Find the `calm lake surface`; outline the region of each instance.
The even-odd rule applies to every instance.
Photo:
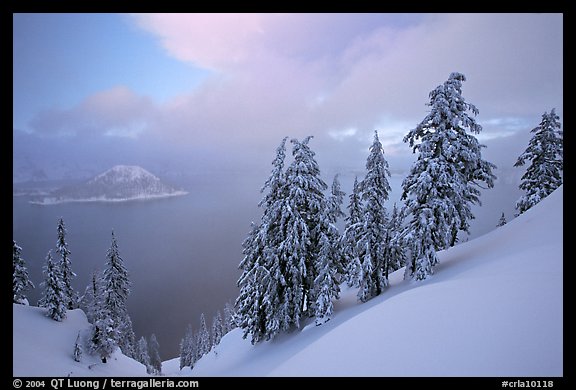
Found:
[[[117,203],[68,203],[46,206],[30,204],[27,196],[13,197],[13,237],[23,249],[22,253],[36,288],[27,294],[32,305],[36,305],[41,293],[42,269],[48,250],[55,248],[58,217],[63,217],[68,231],[67,240],[71,254],[73,269],[78,275],[74,280],[74,288],[83,293],[94,269],[103,269],[113,228],[117,238],[121,255],[130,274],[133,289],[127,303],[137,337],[154,333],[158,336],[163,360],[179,355],[178,345],[188,323],[198,329],[200,313],[204,312],[209,323],[217,310],[221,310],[227,301],[233,302],[238,294],[236,283],[240,273],[237,267],[242,258],[241,245],[249,230],[251,221],[259,219],[260,211],[257,207],[260,184],[255,182],[251,185],[237,185],[227,191],[201,186],[185,196],[154,200]]]

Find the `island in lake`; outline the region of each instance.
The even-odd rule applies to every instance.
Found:
[[[157,177],[140,166],[117,165],[82,184],[63,187],[53,191],[49,194],[31,201],[31,203],[47,205],[68,202],[122,202],[136,200],[145,200],[184,195],[188,192],[173,187],[163,182]]]

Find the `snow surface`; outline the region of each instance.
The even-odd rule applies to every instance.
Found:
[[[157,180],[158,178],[143,168],[139,166],[120,165],[116,165],[110,169],[94,177],[89,183],[96,182],[100,180],[104,180],[108,177],[113,177],[115,181],[131,182],[143,179],[152,179]]]
[[[114,353],[106,364],[102,364],[99,358],[91,356],[84,352],[80,362],[73,361],[73,352],[78,332],[89,328],[89,324],[83,311],[78,309],[67,312],[67,318],[60,322],[54,321],[45,315],[46,309],[42,308],[13,304],[13,376],[17,377],[30,376],[38,377],[47,376],[56,377],[79,376],[102,376],[111,377],[134,376],[147,376],[145,366],[123,355],[119,350]]]
[[[163,363],[163,372],[167,375],[217,376],[558,376],[563,376],[563,186],[542,202],[507,224],[483,236],[438,253],[440,263],[432,277],[422,282],[402,281],[403,268],[390,276],[391,287],[384,293],[362,305],[356,301],[356,289],[345,289],[340,300],[336,301],[333,318],[327,323],[317,328],[312,322],[300,331],[280,335],[270,342],[264,342],[254,346],[242,338],[242,330],[236,329],[224,336],[220,344],[198,361],[192,372],[188,367],[180,371],[177,358]]]

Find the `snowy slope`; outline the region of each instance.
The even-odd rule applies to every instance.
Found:
[[[199,361],[194,369],[178,370],[178,358],[164,363],[164,372],[169,375],[222,376],[563,376],[563,370],[563,186],[538,205],[506,225],[478,238],[439,253],[440,263],[433,277],[423,282],[407,282],[402,280],[403,269],[392,275],[390,290],[366,303],[358,304],[355,297],[356,289],[344,291],[335,308],[333,319],[321,327],[309,325],[304,329],[255,346],[241,337],[241,331],[237,329],[226,335],[215,349]]]
[[[88,328],[89,324],[83,311],[77,310],[68,311],[67,318],[62,322],[57,322],[45,316],[46,309],[35,307],[13,304],[13,376],[50,376],[55,377],[78,376],[147,376],[145,366],[123,355],[119,351],[115,352],[106,364],[101,364],[98,358],[83,354],[81,361],[76,363],[73,359],[73,351],[78,332]]]

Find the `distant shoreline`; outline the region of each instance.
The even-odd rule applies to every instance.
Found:
[[[118,203],[136,201],[142,201],[159,199],[187,195],[188,191],[176,191],[172,193],[153,195],[145,195],[126,198],[107,198],[104,196],[90,198],[76,199],[72,198],[56,199],[47,197],[42,200],[30,200],[29,203],[32,204],[46,206],[68,203],[95,203],[99,202],[104,203]]]

